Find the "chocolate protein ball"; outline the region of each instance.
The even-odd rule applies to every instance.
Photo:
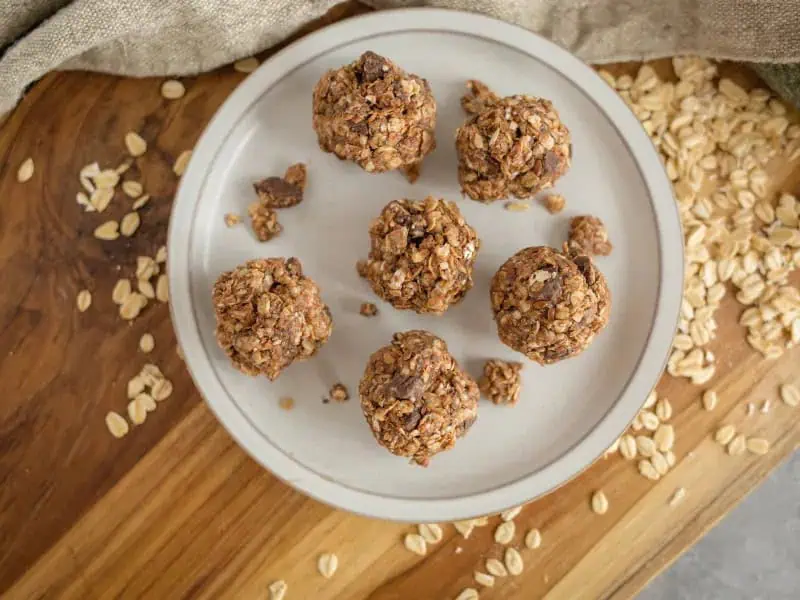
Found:
[[[479,110],[456,131],[456,146],[459,162],[458,173],[463,192],[474,200],[488,202],[513,196],[526,198],[550,186],[569,169],[571,157],[571,143],[569,130],[560,120],[550,101],[532,96],[518,95],[499,99],[478,82],[470,82],[473,97],[461,101],[468,110]]]
[[[419,313],[441,314],[450,306],[460,301],[473,284],[472,271],[480,243],[475,230],[466,223],[455,203],[429,197],[422,201],[404,199],[393,201],[386,205],[369,227],[370,249],[368,260],[359,266],[359,271],[369,282],[375,293],[398,309],[411,309]]]
[[[561,254],[549,247],[526,247],[507,260],[496,273],[491,283],[491,302],[500,339],[505,344],[541,364],[548,364],[577,355],[589,346],[594,337],[608,323],[611,301],[605,279],[587,256],[572,257]]]
[[[366,419],[378,443],[393,454],[410,458],[419,465],[426,466],[433,455],[453,447],[457,439],[463,436],[476,420],[479,391],[476,382],[458,366],[443,340],[425,331],[414,330],[394,334],[392,342],[372,354],[359,385],[360,402]]]
[[[253,259],[220,276],[214,286],[212,294],[217,323],[216,335],[219,345],[228,355],[235,367],[248,375],[264,375],[273,381],[292,362],[310,358],[326,342],[332,332],[332,322],[329,310],[320,297],[318,286],[309,278],[303,275],[301,262],[296,258]]]
[[[313,126],[320,146],[324,151],[333,153],[341,159],[353,161],[370,173],[398,169],[408,170],[410,177],[415,178],[418,165],[435,147],[436,104],[427,81],[415,75],[406,73],[391,61],[368,50],[352,64],[327,72],[318,82],[313,93]]]

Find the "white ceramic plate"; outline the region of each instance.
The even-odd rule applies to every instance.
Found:
[[[175,201],[168,238],[172,317],[192,376],[213,411],[242,447],[280,478],[313,497],[351,511],[381,518],[427,522],[459,519],[499,511],[555,489],[592,463],[625,429],[662,372],[678,315],[682,283],[682,239],[678,215],[659,158],[635,117],[592,70],[557,46],[520,28],[472,14],[424,9],[376,13],[333,25],[288,47],[252,73],[222,106],[197,145]],[[390,454],[375,443],[361,413],[357,396],[346,404],[321,403],[332,383],[343,381],[354,396],[369,354],[389,341],[394,331],[425,328],[445,339],[457,360],[477,378],[485,358],[525,359],[498,342],[489,304],[488,287],[492,274],[514,252],[529,245],[561,245],[571,216],[589,213],[604,219],[615,249],[610,257],[597,260],[614,296],[610,324],[581,356],[544,368],[528,361],[524,369],[522,396],[516,408],[498,407],[481,400],[478,421],[454,449],[436,456],[426,470]],[[573,167],[554,189],[568,198],[566,211],[553,217],[537,204],[527,213],[506,212],[501,202],[488,206],[460,197],[453,134],[465,117],[458,101],[469,78],[478,78],[502,95],[526,93],[551,99],[573,135]],[[324,72],[352,61],[369,49],[428,79],[438,104],[437,150],[425,160],[421,178],[412,186],[398,173],[374,175],[319,150],[311,124],[312,88]],[[237,373],[215,342],[211,290],[217,275],[249,259],[268,256],[297,256],[320,287],[334,318],[334,334],[314,359],[291,366],[275,383]],[[368,252],[368,223],[391,199],[428,195],[454,199],[482,240],[472,291],[443,317],[419,316],[378,301],[353,265]],[[301,160],[307,163],[310,175],[304,203],[279,213],[284,233],[266,244],[257,243],[247,223],[228,229],[222,217],[229,212],[243,214],[254,197],[251,183]],[[380,317],[368,320],[357,313],[361,301],[375,301]],[[293,411],[279,409],[278,397],[289,395],[297,400]]]

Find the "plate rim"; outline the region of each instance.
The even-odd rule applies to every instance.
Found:
[[[650,391],[655,387],[666,363],[679,316],[684,266],[683,237],[678,209],[659,156],[640,123],[621,98],[587,65],[549,40],[518,26],[477,14],[445,9],[408,8],[370,13],[335,23],[299,39],[268,59],[227,97],[196,142],[190,163],[180,181],[170,215],[167,244],[171,318],[186,367],[202,397],[215,416],[243,450],[272,474],[305,494],[334,507],[370,517],[409,522],[452,521],[498,512],[549,493],[572,480],[595,462],[632,421]],[[596,425],[585,437],[543,469],[491,490],[456,497],[419,499],[399,498],[354,489],[303,466],[264,439],[232,401],[216,377],[204,350],[194,315],[189,272],[189,254],[194,210],[205,184],[205,174],[230,130],[230,123],[236,122],[269,85],[307,60],[334,47],[363,39],[365,30],[370,37],[410,30],[435,31],[472,35],[508,46],[547,65],[592,99],[616,129],[627,146],[648,191],[657,233],[660,268],[659,287],[651,330],[635,370],[629,376],[627,388]],[[678,241],[676,252],[666,244]]]

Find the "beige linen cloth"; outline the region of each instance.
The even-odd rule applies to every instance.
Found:
[[[0,0],[0,114],[12,109],[28,85],[53,69],[86,69],[133,76],[194,74],[248,56],[279,42],[303,24],[327,12],[338,0]],[[364,3],[381,9],[415,6],[454,8],[482,13],[535,30],[589,62],[652,58],[685,53],[758,62],[783,63],[800,62],[800,0],[368,0]]]

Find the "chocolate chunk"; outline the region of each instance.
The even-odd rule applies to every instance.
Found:
[[[425,382],[421,377],[414,375],[403,375],[399,373],[394,376],[389,385],[389,393],[396,398],[403,399],[418,400],[424,391],[425,387]]]
[[[403,417],[403,427],[405,431],[409,432],[414,430],[417,426],[422,418],[421,408],[417,407],[414,407],[411,413],[409,413]]]
[[[545,162],[544,160],[545,168],[547,173],[556,173],[559,167],[560,161],[558,155],[552,151],[548,151],[545,155]]]
[[[363,121],[359,122],[350,124],[350,130],[360,135],[369,135],[369,127],[367,121]]]
[[[367,82],[373,82],[383,77],[388,67],[388,63],[385,58],[382,57],[371,51],[366,51],[361,58],[361,69],[363,80]]]
[[[288,182],[281,177],[268,177],[254,184],[254,188],[260,199],[263,205],[269,208],[286,208],[294,206],[300,203],[303,198],[303,191],[300,186]]]
[[[551,278],[544,283],[541,289],[535,297],[539,300],[545,300],[554,303],[558,303],[561,297],[562,285],[562,280],[560,276],[556,276]]]

